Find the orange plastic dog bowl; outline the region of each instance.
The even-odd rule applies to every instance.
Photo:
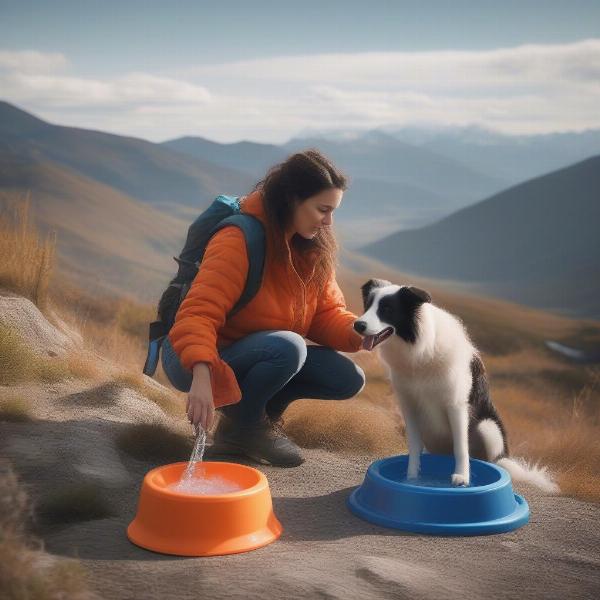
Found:
[[[264,474],[253,468],[233,462],[201,462],[204,474],[208,477],[217,476],[235,483],[243,489],[239,491],[215,495],[201,495],[185,493],[170,489],[170,485],[179,481],[188,463],[184,462],[170,464],[153,469],[146,474],[142,484],[136,516],[127,529],[128,538],[136,545],[161,553],[185,556],[211,556],[246,552],[269,544],[281,535],[282,527],[274,514],[269,484]]]

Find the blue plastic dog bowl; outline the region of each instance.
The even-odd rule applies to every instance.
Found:
[[[464,536],[508,532],[525,525],[529,519],[529,506],[523,497],[514,493],[510,476],[506,470],[496,465],[476,459],[470,459],[470,486],[452,486],[451,479],[455,463],[454,456],[444,455],[422,454],[419,480],[406,480],[408,455],[395,456],[375,461],[369,466],[363,484],[351,493],[347,501],[349,509],[358,516],[375,524],[402,530],[431,534]]]

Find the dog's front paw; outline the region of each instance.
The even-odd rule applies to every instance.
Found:
[[[451,481],[453,486],[468,486],[469,484],[469,475],[467,474],[465,475],[457,473],[453,473],[455,474],[452,474]]]

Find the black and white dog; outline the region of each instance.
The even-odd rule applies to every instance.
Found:
[[[420,455],[423,450],[435,454],[455,454],[455,468],[451,478],[453,485],[469,485],[470,477],[469,456],[497,463],[508,470],[514,479],[530,482],[547,491],[556,492],[558,488],[544,467],[531,466],[521,459],[508,458],[509,452],[505,428],[491,400],[486,372],[480,356],[459,319],[433,304],[430,294],[416,287],[395,285],[385,280],[371,279],[361,287],[365,313],[354,324],[355,330],[365,337],[364,346],[371,350],[380,344],[379,355],[389,370],[389,375],[405,422],[409,453],[407,478],[417,478],[420,470]]]

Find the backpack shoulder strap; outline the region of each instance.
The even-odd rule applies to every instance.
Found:
[[[246,243],[246,247],[249,260],[249,269],[245,287],[240,298],[229,313],[227,317],[232,316],[244,307],[256,294],[261,286],[264,270],[266,247],[266,240],[264,227],[261,221],[253,216],[240,213],[224,219],[213,229],[213,234],[219,230],[227,226],[233,225],[238,227],[243,231]]]
[[[249,262],[249,269],[244,289],[241,296],[227,316],[231,316],[235,314],[251,301],[258,291],[262,283],[265,262],[266,248],[266,239],[264,227],[261,221],[252,215],[247,215],[239,212],[239,197],[227,196],[219,196],[213,204],[210,210],[222,212],[229,211],[230,216],[223,218],[218,223],[210,232],[209,238],[222,228],[231,225],[239,227],[244,234]],[[160,347],[164,339],[168,334],[168,329],[162,321],[154,321],[149,328],[149,343],[147,356],[143,371],[147,375],[152,376],[156,369],[159,358]],[[183,251],[180,257],[180,272],[186,268],[198,269],[192,259],[191,252],[189,258]],[[188,241],[199,234],[191,228],[188,234]],[[199,228],[205,226],[200,218],[191,227]],[[233,209],[234,214],[230,215]]]

